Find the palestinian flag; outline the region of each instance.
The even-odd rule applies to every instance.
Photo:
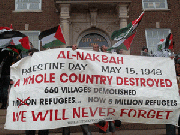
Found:
[[[120,49],[118,50],[122,49],[128,51],[127,47],[122,43],[121,45],[120,45],[116,48],[114,49]]]
[[[25,37],[15,37],[11,39],[10,44],[11,45],[15,45],[15,48],[21,50],[21,51],[25,51],[25,52],[29,50],[30,49],[30,45],[28,37],[27,36]]]
[[[157,51],[162,51],[165,47],[165,42],[166,40],[165,39],[161,39],[159,43],[157,45]]]
[[[126,39],[122,39],[120,40],[111,47],[112,48],[106,49],[109,51],[112,49],[120,49],[129,50],[130,46],[131,45],[136,33],[137,32],[134,33],[131,35]]]
[[[61,29],[60,25],[58,25],[58,26],[44,31],[40,33],[39,37],[39,41],[40,39],[42,42],[42,46],[43,48],[47,48],[63,45],[67,44],[66,43],[62,32]]]
[[[0,34],[0,42],[2,43],[6,42],[6,44],[2,47],[4,48],[8,46],[9,45],[15,45],[16,50],[17,49],[20,49],[22,51],[26,51],[31,48],[30,47],[30,46],[28,37],[24,34],[19,31],[15,31],[13,30],[11,31],[4,31],[4,32]]]
[[[161,39],[159,43],[157,45],[157,51],[162,51],[164,49],[171,49],[172,51],[173,47],[173,35],[170,33],[165,39]]]
[[[15,45],[8,45],[7,47],[2,49],[3,50],[5,50],[13,52],[17,54],[20,54],[21,50],[17,49],[16,49]]]
[[[134,31],[138,26],[140,22],[141,21],[144,14],[144,10],[139,17],[139,18],[131,22],[127,25],[128,26],[119,30],[114,31],[111,36],[111,39],[114,40],[118,40],[118,41],[123,39],[127,39],[127,37],[130,37]]]
[[[173,35],[171,33],[166,37],[165,48],[166,49],[171,49],[172,51],[173,47]]]
[[[12,25],[11,23],[10,27],[0,27],[0,33],[3,33],[5,31],[12,31],[13,30]]]

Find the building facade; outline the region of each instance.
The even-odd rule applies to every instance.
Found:
[[[111,35],[114,31],[127,26],[127,24],[134,20],[138,18],[142,11],[145,10],[145,13],[140,24],[137,29],[136,35],[131,46],[130,50],[125,52],[125,54],[137,55],[141,55],[141,50],[143,46],[147,46],[153,53],[156,49],[156,45],[161,39],[166,38],[169,33],[173,33],[174,49],[174,53],[180,53],[180,44],[179,46],[180,38],[179,30],[180,26],[180,11],[179,13],[180,5],[180,0],[98,0],[94,1],[88,0],[7,0],[1,0],[0,7],[0,26],[8,27],[11,23],[14,30],[18,30],[26,34],[37,49],[43,50],[40,41],[38,40],[38,36],[40,32],[54,27],[60,24],[67,44],[59,47],[65,47],[73,44],[77,44],[80,49],[92,50],[92,46],[97,43],[99,46],[104,45],[110,47],[116,42],[111,40]]]

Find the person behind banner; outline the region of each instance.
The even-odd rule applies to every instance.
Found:
[[[104,45],[102,45],[100,49],[102,52],[107,52],[108,47],[107,47]]]
[[[93,51],[99,52],[99,45],[95,44],[97,45],[93,45]]]
[[[30,47],[31,49],[35,47],[33,46],[32,42],[28,43],[30,44]]]
[[[78,49],[76,44],[73,45],[65,47],[68,48],[72,48],[73,51],[77,49]]]
[[[180,85],[179,82],[180,84],[179,80],[180,68],[180,64],[179,66],[180,62],[180,60],[178,64],[178,57],[176,57],[174,58],[175,68],[177,78],[178,88],[180,88]],[[176,133],[176,127],[174,125],[170,124],[166,124],[166,135],[175,135]],[[178,127],[180,123],[178,120]],[[179,127],[178,130],[179,130],[178,133],[180,131]],[[174,59],[172,57],[169,58]]]
[[[89,128],[89,124],[82,124],[84,125],[80,125],[83,132],[83,135],[92,135],[91,132],[91,130]],[[62,135],[70,135],[70,127],[63,127],[63,131]],[[71,46],[67,46],[66,48],[72,48],[73,52],[74,51],[77,49],[78,49],[76,44],[75,44]]]
[[[141,54],[141,56],[149,56],[148,52],[148,48],[144,46],[142,49]]]
[[[123,55],[123,52],[124,50],[120,48],[119,48],[115,51],[117,51],[117,54]]]
[[[177,55],[174,60],[175,60],[175,68],[177,79],[178,89],[179,95],[180,97],[180,56]],[[179,115],[178,124],[178,135],[180,135],[180,117]]]
[[[35,48],[32,48],[28,50],[28,55],[31,56],[35,53],[33,52],[39,52],[39,50]],[[38,133],[38,135],[48,135],[49,134],[49,130],[39,130]],[[27,130],[25,131],[26,135],[35,135],[36,130]]]
[[[10,78],[10,67],[15,61],[16,63],[16,59],[14,57],[14,53],[10,51],[5,50],[3,51],[4,57],[1,63],[1,81],[0,79],[1,83],[0,89],[1,95],[0,93],[1,97],[2,103],[1,109],[5,109],[7,108],[8,98],[8,91],[10,87],[11,84],[13,84],[13,82]]]
[[[166,135],[175,135],[176,133],[176,127],[174,125],[170,124],[166,124]],[[169,56],[168,52],[167,54],[167,51],[165,55],[162,55],[163,53],[162,49],[161,51],[157,51],[155,55],[153,56],[156,57],[167,57],[171,58],[172,61],[174,57],[173,55],[171,56]],[[146,47],[144,48],[143,46],[144,50]],[[176,59],[175,62],[176,64]],[[174,44],[174,43],[173,42],[173,44]],[[165,50],[165,49],[164,48],[164,50]],[[159,53],[159,54],[158,55],[158,53]]]
[[[99,133],[103,133],[105,135],[105,134],[110,132],[113,134],[111,135],[115,135],[115,123],[117,127],[120,127],[121,123],[121,121],[117,120],[114,121],[100,121],[99,123],[95,124],[98,128],[99,126]],[[106,52],[107,54],[107,50],[108,48],[104,45],[102,45],[100,49],[101,49],[102,52]],[[97,46],[93,47],[93,50],[97,51],[95,47]]]

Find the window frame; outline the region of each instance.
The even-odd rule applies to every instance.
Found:
[[[146,43],[149,53],[151,51],[150,48],[154,48],[152,49],[153,53],[155,52],[157,43],[159,43],[161,39],[165,39],[168,35],[170,32],[171,34],[171,29],[169,28],[147,28],[146,30],[145,28],[145,33]],[[158,30],[155,32],[160,32],[160,30],[168,31],[167,35],[163,35],[163,38],[155,38],[158,39],[158,42],[153,44],[153,46],[151,43],[151,46],[148,42],[149,38],[148,40],[148,33],[146,32],[150,31],[154,31],[152,30]],[[153,40],[153,37],[152,40],[154,41],[156,40]]]
[[[39,5],[39,9],[29,9],[30,5],[31,4],[36,2],[24,2],[27,4],[27,8],[25,9],[17,9],[18,7],[18,2],[17,4],[18,0],[15,0],[15,12],[42,12],[42,0],[38,0],[40,1]],[[23,0],[21,0],[21,1],[22,1]]]
[[[142,0],[142,8],[145,10],[168,10],[168,5],[167,0],[165,0],[164,4],[165,2],[165,8],[156,8],[156,3],[159,3],[160,5],[160,2],[150,2],[148,1],[149,2],[144,2],[144,0]],[[150,4],[151,3],[153,4],[153,8],[145,8],[144,4],[146,3]]]
[[[95,33],[101,36],[107,41],[108,45],[108,47],[109,47],[113,46],[111,44],[110,38],[107,36],[109,35],[107,35],[103,32],[99,30],[95,29],[97,30],[93,30],[92,29],[88,30],[79,35],[77,42],[77,45],[79,46],[79,42],[80,42],[82,38],[89,34],[94,33]],[[90,50],[94,47],[78,47],[80,49]]]

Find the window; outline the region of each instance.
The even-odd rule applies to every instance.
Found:
[[[95,33],[90,33],[88,34],[83,37],[82,38],[79,43],[78,47],[81,47],[79,48],[84,47],[93,47],[93,45],[99,45],[101,47],[103,45],[105,45],[109,47],[108,44],[108,43],[104,37],[99,34]]]
[[[40,33],[40,31],[20,31],[23,33],[27,36],[28,36],[29,39],[32,44],[33,44],[34,48],[36,48],[40,50],[40,42],[38,38],[38,37]]]
[[[152,52],[150,51],[154,52],[152,53],[156,52],[156,47],[157,43],[159,43],[161,39],[165,39],[171,31],[170,29],[146,29],[145,32],[146,39],[148,50],[148,52]]]
[[[168,9],[167,0],[142,0],[142,3],[143,9]]]
[[[103,32],[97,29],[90,29],[86,31],[79,36],[77,43],[79,49],[92,50],[93,46],[94,45],[96,44],[100,46],[101,47],[103,45],[110,47],[111,46],[111,42],[108,36],[109,35],[107,35]]]
[[[26,11],[31,10],[29,11],[36,10],[41,10],[41,8],[42,0],[15,0],[15,10],[18,11]]]
[[[40,42],[38,38],[38,37],[40,33],[40,31],[20,31],[23,33],[27,36],[28,36],[30,42],[33,44],[34,48],[38,49],[40,52]],[[22,52],[22,57],[24,57],[28,55],[27,52]]]

